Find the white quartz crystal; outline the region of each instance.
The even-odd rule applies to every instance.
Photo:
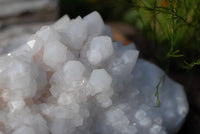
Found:
[[[11,112],[14,112],[15,110],[19,110],[23,108],[25,105],[25,104],[24,100],[20,99],[14,99],[16,100],[12,100],[8,102],[8,106]]]
[[[89,82],[93,87],[95,91],[93,92],[97,93],[100,93],[105,90],[107,90],[111,87],[112,79],[110,75],[103,69],[96,69],[94,70],[93,70],[90,77]]]
[[[85,71],[86,70],[83,64],[79,61],[69,61],[63,66],[64,72],[64,76],[66,81],[68,80],[72,80],[76,81],[81,79],[82,78]]]
[[[113,53],[113,48],[111,38],[107,36],[97,36],[99,37],[95,37],[91,40],[89,46],[90,44],[89,49],[86,54],[87,54],[88,61],[93,65],[97,65],[108,59]]]
[[[25,126],[23,126],[21,127],[12,133],[13,134],[36,134],[33,129],[33,128]]]
[[[52,25],[52,29],[53,28],[57,31],[61,33],[67,30],[68,25],[70,22],[70,17],[69,19],[68,15],[65,15],[56,22]]]
[[[54,69],[56,69],[56,67],[60,66],[66,61],[67,57],[67,50],[68,48],[64,45],[61,43],[57,41],[53,41],[55,42],[49,42],[49,43],[45,45],[44,50],[43,59],[44,63]]]
[[[36,36],[40,37],[44,42],[45,44],[51,41],[61,40],[61,38],[58,32],[54,29],[52,28],[54,27],[47,26],[43,26],[37,33],[36,31]]]
[[[88,27],[88,35],[91,36],[91,35],[93,36],[97,36],[102,34],[105,28],[104,23],[99,13],[95,11],[91,13],[84,17],[84,20],[87,21]]]
[[[102,18],[97,12],[93,12],[82,19],[81,16],[71,20],[67,15],[63,17],[54,24],[43,27],[26,42],[16,49],[8,53],[4,52],[0,57],[0,134],[99,134],[172,134],[178,131],[188,112],[188,103],[182,86],[172,80],[159,68],[155,65],[147,61],[138,58],[139,52],[133,44],[125,46],[120,42],[112,42],[112,37],[110,29],[104,25]],[[160,83],[159,88],[159,95],[161,102],[160,108],[156,106],[156,99],[154,95],[158,83]]]
[[[70,21],[70,23],[68,24],[66,29],[61,31],[62,32],[61,34],[63,42],[72,49],[79,50],[80,50],[87,38],[87,22],[80,17],[78,17],[75,19]]]

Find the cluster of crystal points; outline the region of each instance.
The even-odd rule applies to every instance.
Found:
[[[0,93],[1,97],[0,110],[0,134],[162,134],[173,133],[177,131],[181,125],[188,111],[188,106],[183,87],[170,79],[166,77],[164,82],[162,82],[159,88],[159,93],[161,101],[161,107],[155,107],[155,99],[154,94],[156,85],[157,85],[164,73],[161,69],[150,63],[141,59],[137,61],[138,56],[138,52],[133,44],[124,47],[121,42],[113,42],[111,33],[109,27],[105,26],[101,17],[96,11],[83,18],[79,17],[70,20],[67,15],[63,17],[54,24],[50,26],[43,26],[37,33],[30,37],[26,44],[15,50],[7,54],[0,57]]]

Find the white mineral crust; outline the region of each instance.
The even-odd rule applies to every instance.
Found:
[[[0,134],[167,134],[171,134],[177,131],[181,125],[188,112],[188,103],[182,86],[166,76],[162,70],[150,62],[140,59],[137,61],[139,52],[132,43],[128,46],[123,46],[121,42],[112,42],[111,32],[107,26],[105,26],[101,17],[96,11],[82,18],[78,17],[72,20],[66,15],[62,18],[52,25],[42,27],[37,33],[31,36],[29,40],[18,48],[6,54],[1,55],[0,61]],[[159,84],[159,94],[161,102],[160,107],[156,107],[155,88],[164,75],[165,79]]]

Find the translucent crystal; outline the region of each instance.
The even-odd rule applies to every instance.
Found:
[[[87,25],[86,21],[82,19],[79,17],[78,17],[75,19],[70,21],[70,22],[67,27],[65,31],[63,31],[61,35],[62,37],[63,42],[72,49],[79,50],[80,50],[87,38]]]
[[[21,127],[12,133],[13,134],[36,134],[34,131],[31,127],[23,126]]]
[[[87,22],[88,26],[88,35],[94,35],[92,36],[101,35],[103,33],[104,29],[104,23],[99,13],[95,11],[91,13],[84,17],[84,20]]]
[[[30,37],[28,41],[21,44],[18,48],[9,46],[0,50],[5,50],[0,57],[0,134],[70,134],[168,134],[173,134],[179,129],[185,118],[188,112],[188,103],[182,86],[172,80],[159,68],[155,65],[142,59],[137,60],[139,53],[133,43],[127,46],[123,46],[122,42],[114,42],[110,28],[105,25],[100,15],[95,11],[83,18],[79,17],[71,19],[66,15],[50,26],[44,26],[35,34]],[[156,107],[156,99],[154,95],[159,82],[159,95],[161,102],[160,107]]]
[[[113,53],[113,49],[112,42],[110,38],[111,37],[105,36],[98,36],[100,37],[95,37],[91,40],[89,50],[87,52],[87,57],[89,62],[93,65],[97,65],[108,59]]]
[[[95,93],[99,93],[103,91],[103,90],[107,90],[111,87],[112,79],[110,75],[103,69],[95,69],[97,70],[93,70],[93,72],[91,74],[89,82],[94,88],[95,92],[94,90]]]
[[[70,17],[69,19],[68,15],[65,15],[56,22],[52,25],[52,29],[53,28],[57,31],[61,33],[66,31],[69,23],[70,23]]]
[[[81,62],[77,61],[68,61],[64,66],[64,70],[65,80],[71,79],[72,80],[78,80],[83,77],[83,75],[86,69],[85,68],[82,64]]]
[[[57,41],[53,41],[55,42],[49,42],[49,43],[45,45],[44,50],[43,58],[44,62],[47,66],[49,66],[54,69],[56,69],[56,67],[61,66],[67,59],[67,50],[68,48],[64,45],[61,43]]]

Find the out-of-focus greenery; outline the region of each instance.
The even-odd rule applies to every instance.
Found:
[[[148,51],[149,55],[149,58],[153,58],[164,69],[168,71],[177,71],[187,69],[187,70],[199,68],[200,60],[200,0],[61,0],[60,6],[61,8],[61,14],[68,13],[71,17],[75,17],[79,15],[83,16],[94,10],[99,11],[105,20],[119,20],[130,24],[134,27],[143,32],[144,36],[148,42],[144,51]]]
[[[199,18],[200,12],[200,1],[198,0],[148,0],[132,0],[132,8],[127,12],[126,12],[124,17],[125,21],[135,26],[139,29],[143,31],[148,40],[152,41],[154,45],[150,45],[149,48],[150,52],[155,59],[159,62],[161,67],[168,69],[172,68],[177,70],[184,69],[192,69],[200,64],[200,16]]]

